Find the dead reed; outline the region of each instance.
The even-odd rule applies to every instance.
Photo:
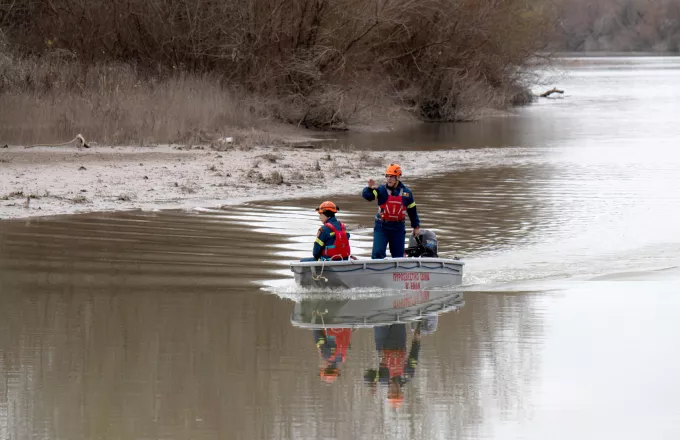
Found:
[[[392,117],[399,108],[427,121],[471,120],[485,107],[505,107],[514,103],[527,85],[528,61],[549,43],[556,21],[550,1],[526,0],[254,0],[250,1],[152,0],[62,0],[0,3],[0,138],[31,143],[51,136],[69,139],[75,132],[94,133],[99,140],[118,144],[132,142],[196,142],[217,136],[227,127],[248,129],[268,119],[304,127],[335,130]]]

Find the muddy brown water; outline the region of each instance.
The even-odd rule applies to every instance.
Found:
[[[425,228],[436,230],[444,256],[459,256],[466,261],[465,285],[456,292],[396,295],[386,300],[374,292],[332,299],[317,293],[302,294],[293,284],[286,262],[309,255],[318,220],[312,208],[319,200],[305,199],[247,204],[222,211],[213,209],[84,215],[0,222],[0,439],[110,439],[523,438],[678,438],[680,356],[676,353],[680,302],[680,235],[677,218],[680,213],[680,100],[680,60],[676,58],[568,59],[566,75],[545,83],[565,89],[565,95],[522,109],[517,116],[461,125],[429,125],[404,133],[353,135],[343,141],[384,150],[387,158],[397,156],[400,149],[419,149],[426,162],[428,148],[464,148],[466,160],[453,165],[450,173],[424,178],[408,175]],[[403,401],[388,399],[388,387],[363,377],[379,363],[371,321],[411,316],[421,309],[438,318],[435,327],[421,333],[417,357],[402,388]],[[295,320],[296,302],[311,310],[355,310],[349,319],[366,324],[351,333],[351,344],[334,382],[320,378],[322,363],[312,331]],[[334,197],[352,233],[352,246],[359,257],[370,256],[372,204],[362,201],[358,195]],[[414,328],[408,324],[403,352],[413,357]],[[456,303],[447,309],[432,306],[435,300]]]

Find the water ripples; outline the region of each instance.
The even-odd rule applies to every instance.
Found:
[[[617,256],[633,252],[649,257],[650,264],[670,264],[675,260],[660,261],[655,245],[667,245],[680,242],[674,219],[680,200],[680,166],[671,153],[665,162],[656,157],[633,168],[624,153],[612,164],[594,158],[586,163],[577,163],[582,153],[554,156],[549,148],[534,156],[515,148],[513,154],[503,153],[495,160],[485,152],[486,165],[423,179],[406,180],[415,193],[423,228],[437,232],[441,256],[466,259],[467,282],[502,282],[569,273],[604,273],[622,266],[610,264]],[[40,220],[5,222],[0,230],[1,264],[24,276],[49,274],[49,281],[111,282],[151,287],[155,285],[184,288],[208,285],[221,288],[240,288],[251,283],[275,279],[291,280],[287,262],[310,256],[315,234],[320,224],[315,209],[321,199],[253,203],[226,209],[201,209],[190,212],[135,212],[62,217]],[[353,254],[364,259],[370,257],[375,203],[364,202],[357,187],[357,195],[332,198],[344,208],[338,216],[350,229]]]

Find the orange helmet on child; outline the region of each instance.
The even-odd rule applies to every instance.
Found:
[[[319,373],[320,378],[323,382],[331,384],[336,381],[340,374],[339,369],[331,367],[324,368],[320,368],[320,375]]]
[[[400,177],[402,175],[402,171],[400,166],[398,164],[392,163],[386,168],[385,175],[388,175]]]
[[[329,211],[335,213],[339,212],[339,207],[334,203],[331,201],[323,201],[325,202],[321,203],[317,209],[317,212],[321,214],[325,212],[325,211]]]

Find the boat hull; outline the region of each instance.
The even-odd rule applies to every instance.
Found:
[[[406,290],[424,290],[445,287],[453,287],[461,284],[464,263],[458,260],[439,258],[389,258],[377,260],[362,259],[338,261],[292,262],[290,266],[297,284],[303,287],[336,288],[376,288]]]
[[[345,298],[328,299],[324,298],[309,298],[296,302],[291,318],[291,323],[296,327],[312,329],[347,328],[366,328],[425,320],[429,321],[432,326],[436,326],[436,318],[440,314],[460,309],[465,303],[461,292],[443,290],[441,291],[415,291],[403,292],[397,295],[382,296],[377,298],[363,298],[359,299]]]

